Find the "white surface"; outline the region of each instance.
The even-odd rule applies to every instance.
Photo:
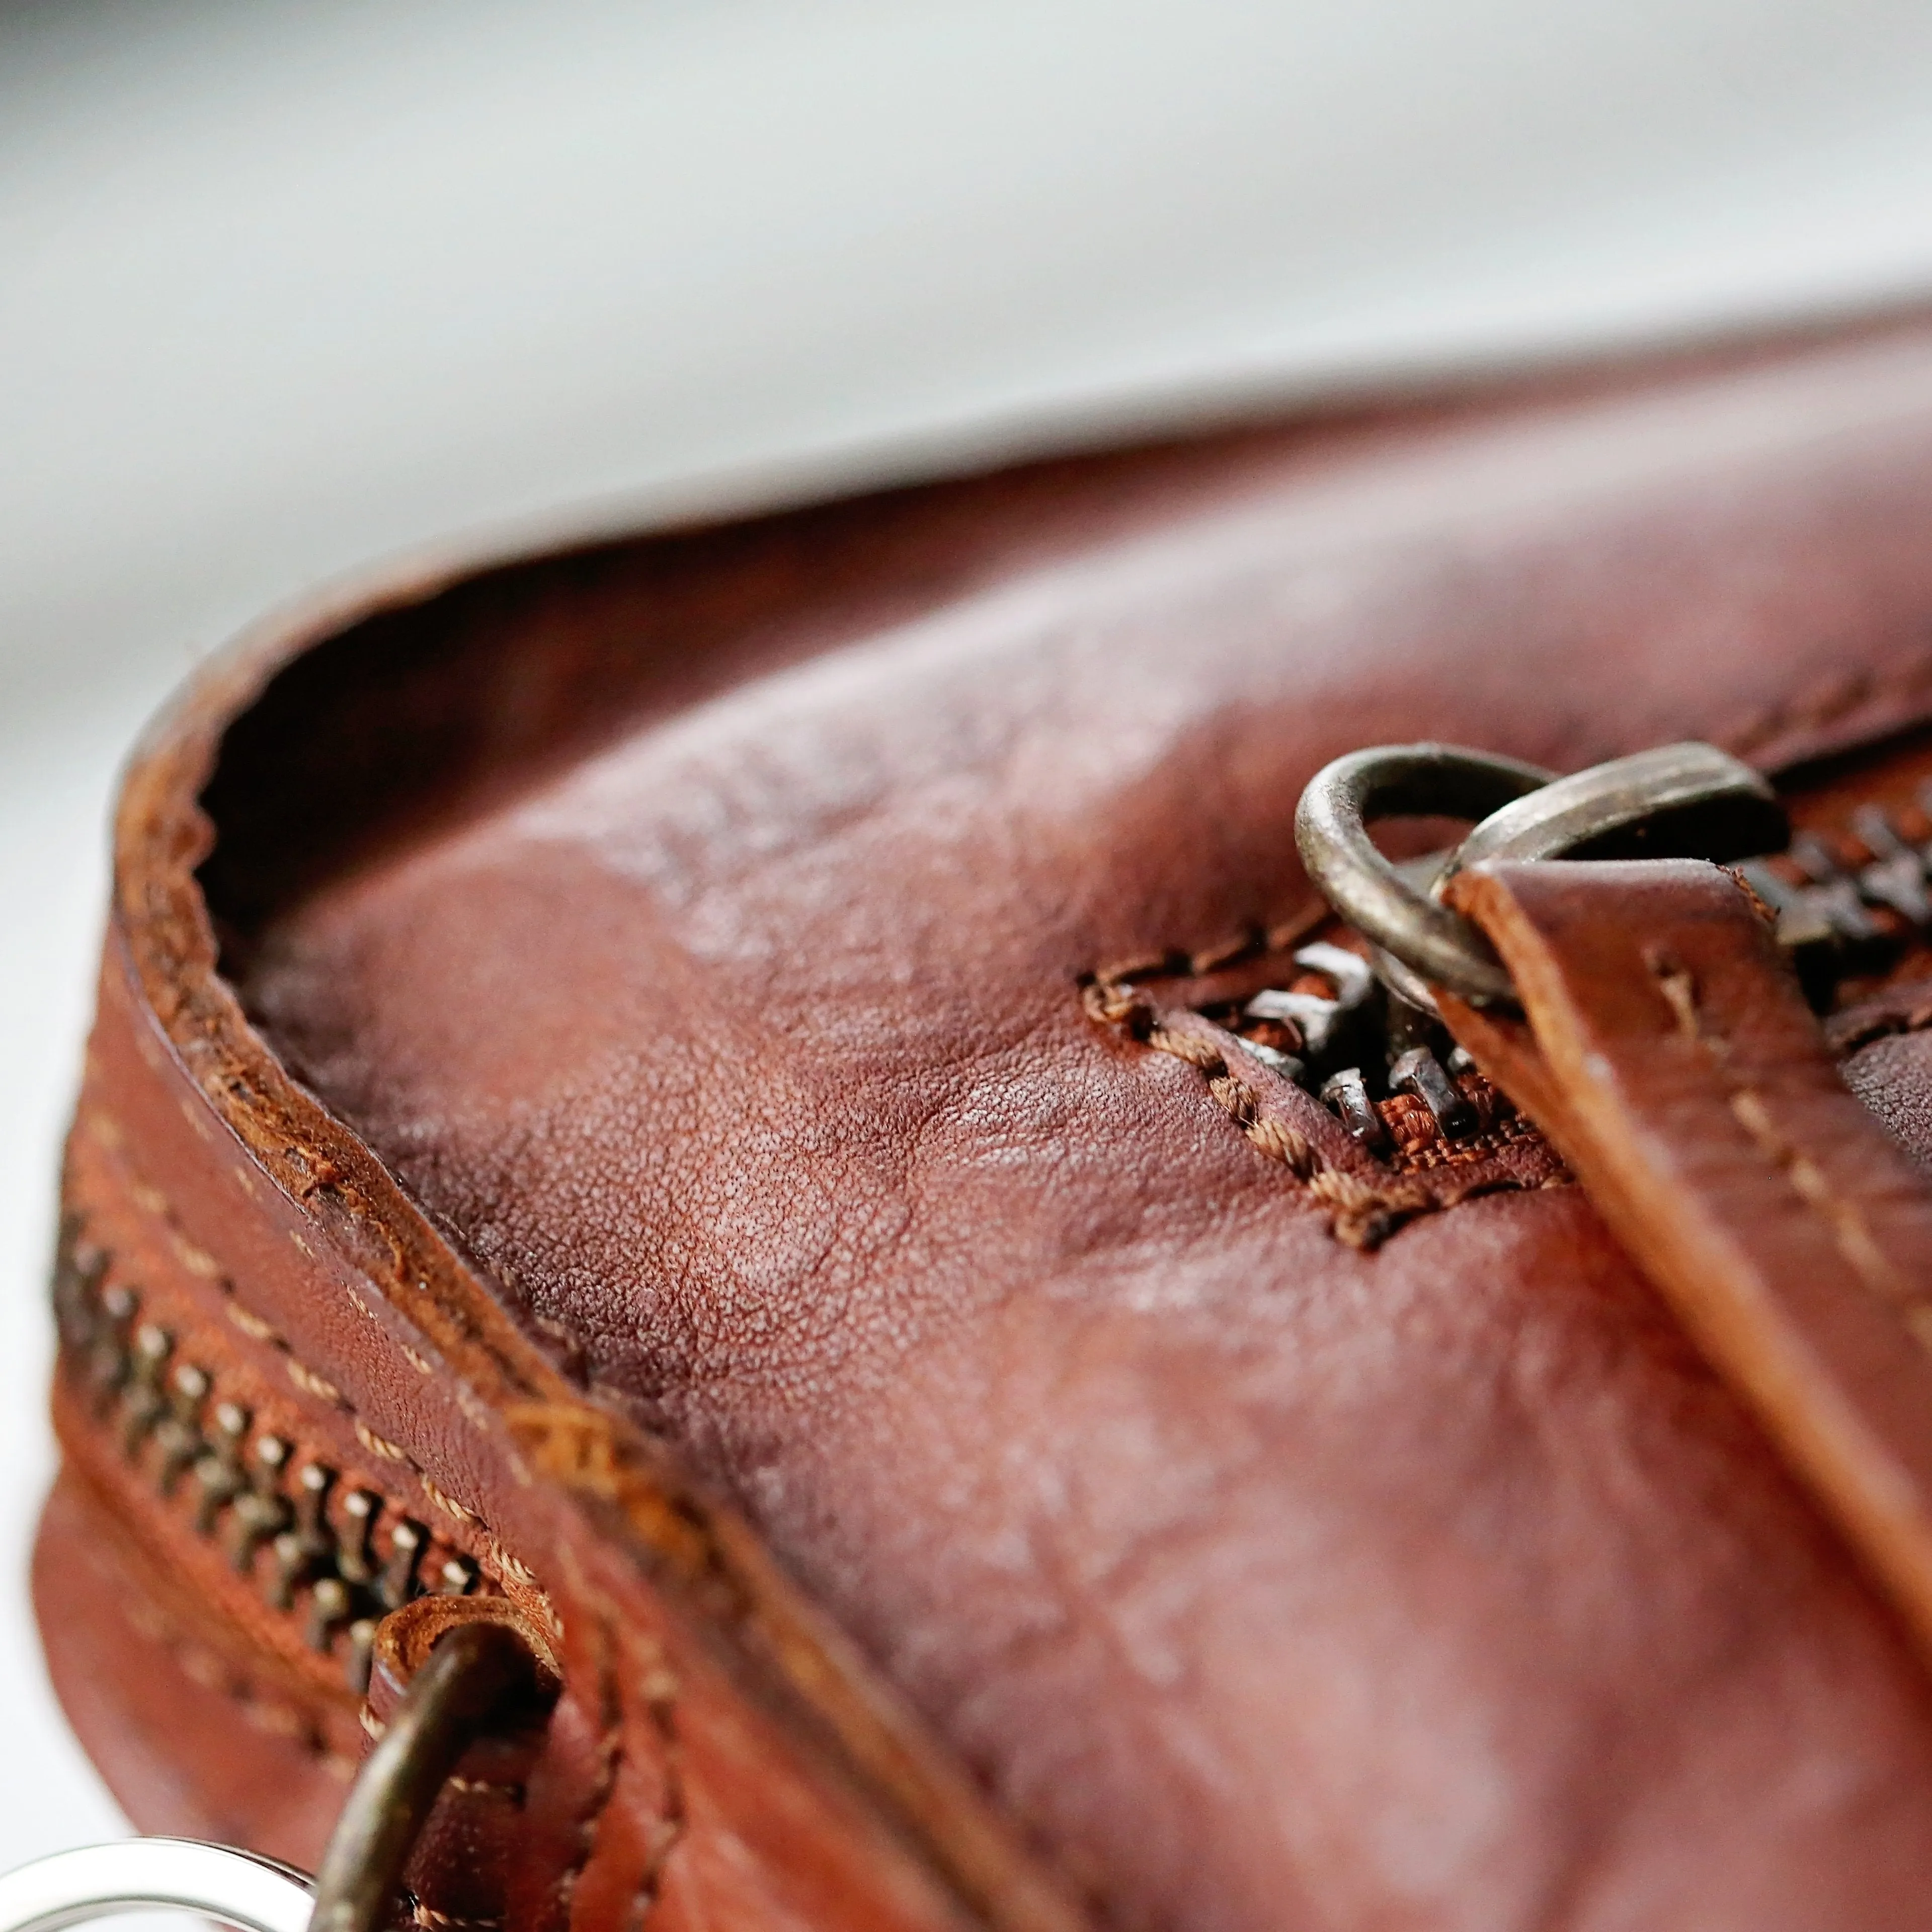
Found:
[[[48,1458],[40,1417],[53,1157],[85,1019],[110,771],[141,716],[194,656],[260,608],[362,560],[459,528],[617,496],[645,507],[748,500],[1204,411],[1894,299],[1932,285],[1932,13],[1918,0],[1630,0],[1621,8],[1562,8],[1541,0],[438,0],[159,6],[0,2],[0,905],[1,1360],[6,1376],[0,1594],[0,1865],[113,1828],[112,1814],[51,1713],[16,1583]]]

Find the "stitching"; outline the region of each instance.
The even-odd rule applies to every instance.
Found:
[[[622,1760],[623,1711],[621,1688],[612,1659],[615,1645],[612,1620],[601,1606],[593,1619],[597,1652],[595,1672],[598,1707],[598,1775],[590,1804],[578,1827],[578,1844],[570,1862],[557,1881],[557,1896],[567,1916],[578,1883],[592,1856],[604,1815],[614,1797]]]
[[[1280,1164],[1329,1211],[1330,1232],[1346,1246],[1372,1251],[1409,1220],[1454,1204],[1416,1183],[1398,1180],[1381,1187],[1332,1166],[1302,1133],[1262,1112],[1260,1096],[1228,1064],[1221,1050],[1204,1036],[1171,1028],[1144,993],[1118,984],[1098,980],[1083,988],[1083,1003],[1090,1018],[1196,1068],[1206,1082],[1208,1092],[1258,1153]]]
[[[686,1833],[688,1816],[677,1714],[680,1683],[658,1648],[656,1662],[641,1679],[639,1687],[662,1750],[664,1787],[662,1805],[651,1851],[629,1918],[628,1932],[638,1932],[657,1905],[670,1856]]]
[[[1731,1042],[1708,1025],[1700,1004],[1695,976],[1666,952],[1651,947],[1644,958],[1672,1012],[1679,1036],[1706,1054],[1726,1082],[1729,1109],[1760,1156],[1784,1175],[1799,1199],[1826,1226],[1839,1252],[1870,1292],[1903,1310],[1905,1324],[1920,1345],[1932,1352],[1932,1302],[1917,1293],[1885,1256],[1857,1200],[1838,1195],[1822,1171],[1779,1126],[1760,1091],[1730,1072]]]
[[[152,1604],[124,1598],[119,1606],[124,1619],[137,1635],[163,1651],[185,1677],[202,1690],[221,1696],[236,1706],[250,1727],[292,1742],[338,1778],[353,1777],[358,1761],[331,1748],[325,1740],[320,1720],[291,1703],[263,1696],[218,1657],[184,1636],[166,1613]]]
[[[522,1783],[469,1778],[452,1773],[445,1780],[446,1788],[466,1795],[502,1796],[519,1806],[526,1800],[526,1788]]]
[[[1282,921],[1268,928],[1250,927],[1198,950],[1174,947],[1131,958],[1106,968],[1094,976],[1101,983],[1112,984],[1143,978],[1205,978],[1290,950],[1331,916],[1327,903],[1317,894]]]
[[[249,1337],[272,1348],[284,1358],[286,1372],[298,1388],[339,1410],[349,1418],[357,1439],[372,1455],[410,1469],[430,1502],[458,1523],[484,1532],[494,1546],[495,1533],[482,1515],[446,1495],[408,1450],[370,1428],[338,1387],[303,1362],[285,1336],[268,1321],[247,1307],[241,1300],[230,1276],[198,1267],[192,1271],[213,1282],[224,1298],[224,1312],[232,1324]],[[172,1245],[179,1245],[180,1219],[165,1194],[130,1171],[128,1189],[136,1204],[164,1222]]]
[[[1809,696],[1799,696],[1747,716],[1712,740],[1743,757],[1797,728],[1821,728],[1840,721],[1862,707],[1908,694],[1932,675],[1932,652],[1923,653],[1900,668],[1880,678],[1868,667],[1845,674],[1814,689]]]
[[[1828,1045],[1839,1054],[1848,1054],[1880,1039],[1912,1034],[1932,1028],[1932,999],[1924,999],[1908,1010],[1869,1013],[1849,1025],[1835,1024],[1829,1018],[1825,1023]]]
[[[561,1630],[558,1615],[533,1570],[505,1546],[486,1518],[442,1491],[407,1450],[370,1430],[340,1390],[303,1364],[286,1337],[274,1325],[242,1303],[232,1279],[214,1267],[192,1270],[214,1284],[221,1295],[224,1315],[241,1333],[280,1354],[294,1383],[338,1408],[350,1420],[358,1439],[373,1455],[409,1469],[432,1504],[475,1534],[484,1562],[495,1570],[498,1582],[514,1583],[530,1596],[553,1633]],[[161,1220],[172,1243],[180,1240],[178,1218],[167,1197],[130,1172],[128,1185],[140,1206]],[[118,1126],[101,1108],[94,1108],[92,1124],[100,1138],[131,1169]]]
[[[412,1924],[433,1929],[431,1932],[493,1932],[506,1922],[502,1916],[461,1916],[446,1913],[430,1906],[412,1895],[410,1916]]]

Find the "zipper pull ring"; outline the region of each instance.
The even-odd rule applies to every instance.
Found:
[[[1658,747],[1561,778],[1538,766],[1456,746],[1430,743],[1370,748],[1334,760],[1316,774],[1301,796],[1294,821],[1297,844],[1306,872],[1338,914],[1372,942],[1376,970],[1394,994],[1428,1015],[1436,1014],[1434,987],[1445,987],[1470,1006],[1512,1010],[1516,1004],[1510,976],[1481,932],[1442,899],[1449,883],[1461,869],[1487,860],[1543,860],[1578,856],[1696,857],[1725,862],[1780,850],[1790,836],[1784,812],[1766,780],[1715,746],[1694,742]],[[1398,815],[1476,818],[1475,828],[1454,850],[1399,866],[1382,855],[1366,830],[1375,819]]]
[[[241,1932],[384,1932],[392,1922],[405,1869],[434,1806],[458,1763],[480,1740],[503,1732],[526,1735],[547,1716],[560,1688],[550,1663],[510,1615],[460,1615],[451,1598],[424,1599],[388,1622],[412,1627],[386,1646],[398,1658],[416,1647],[423,1652],[352,1786],[316,1876],[256,1853],[184,1838],[141,1838],[58,1852],[0,1876],[0,1932],[58,1932],[90,1920],[146,1908],[196,1912]],[[442,1606],[440,1618],[411,1615],[428,1605]]]

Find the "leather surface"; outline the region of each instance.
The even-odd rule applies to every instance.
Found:
[[[1716,866],[1684,862],[1478,866],[1451,884],[1449,902],[1478,923],[1508,968],[1523,1005],[1521,1016],[1478,1011],[1445,995],[1443,1009],[1458,1037],[1561,1145],[1598,1210],[1734,1388],[1738,1389],[1932,1652],[1932,1190],[1921,1170],[1848,1090],[1763,914],[1742,886]]]
[[[544,1351],[728,1494],[1061,1876],[1120,1927],[1892,1927],[1916,1915],[1932,1875],[1932,1696],[1899,1626],[1574,1186],[1502,1192],[1417,1220],[1370,1253],[1338,1244],[1320,1202],[1236,1132],[1192,1068],[1092,1024],[1078,987],[1112,961],[1215,943],[1305,906],[1288,826],[1300,785],[1330,755],[1376,740],[1457,740],[1562,766],[1695,735],[1784,764],[1916,723],[1932,698],[1932,336],[1899,337],[1574,398],[1059,466],[664,544],[382,623],[269,697],[208,796],[232,848],[206,874],[248,1011],[296,1073],[374,1148]],[[332,700],[380,638],[418,640],[393,688],[448,727],[418,767],[359,750],[385,688]],[[346,762],[380,788],[378,806],[278,777]],[[621,664],[565,702],[547,664]],[[1331,1124],[1292,1090],[1278,1103],[1316,1137]]]
[[[356,1768],[352,1753],[320,1747],[294,1703],[268,1694],[248,1667],[224,1653],[192,1601],[156,1602],[150,1572],[128,1550],[120,1516],[70,1470],[62,1476],[44,1510],[34,1563],[33,1596],[51,1676],[70,1721],[110,1780],[120,1803],[136,1816],[165,1816],[172,1832],[221,1844],[244,1844],[312,1870]]]
[[[949,1762],[743,1529],[642,1436],[548,1365],[358,1142],[296,1088],[247,1028],[213,968],[215,941],[192,874],[208,834],[194,808],[214,739],[262,670],[257,658],[211,681],[158,732],[130,774],[117,824],[116,902],[64,1182],[74,1269],[57,1292],[71,1306],[75,1278],[136,1301],[139,1320],[166,1326],[182,1366],[202,1368],[286,1447],[341,1469],[478,1560],[485,1578],[555,1642],[564,1688],[530,1773],[502,1891],[512,1932],[599,1931],[650,1913],[656,1924],[949,1932],[972,1924],[1063,1932],[1077,1922]],[[127,1408],[70,1345],[56,1377],[55,1421],[68,1463],[105,1504],[92,1520],[56,1507],[43,1526],[38,1601],[58,1684],[86,1743],[142,1828],[193,1832],[216,1816],[243,1842],[312,1847],[325,1834],[361,1724],[338,1658],[310,1648],[301,1622],[271,1604],[265,1550],[238,1568],[220,1539],[196,1531],[192,1492],[123,1432]],[[146,1680],[151,1659],[86,1598],[104,1524],[120,1554],[112,1578],[136,1627],[168,1623],[226,1664]],[[293,1749],[286,1779],[237,1776],[260,1759],[236,1734],[268,1712]]]

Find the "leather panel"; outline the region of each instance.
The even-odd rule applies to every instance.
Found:
[[[1932,1868],[1932,1698],[1898,1625],[1576,1188],[1517,1188],[1415,1220],[1372,1253],[1350,1249],[1180,1064],[1089,1020],[1079,988],[1110,964],[1300,917],[1309,902],[1287,831],[1300,787],[1326,758],[1377,739],[1456,738],[1561,766],[1697,734],[1775,766],[1854,748],[1932,712],[1932,334],[1914,327],[1868,340],[1558,394],[1204,440],[411,584],[282,626],[204,681],[132,772],[119,826],[118,924],[84,1110],[126,1124],[188,1246],[264,1314],[420,1483],[471,1513],[558,1616],[566,1686],[528,1876],[509,1886],[512,1923],[827,1925],[1066,1924],[1065,1893],[1120,1927],[1888,1927],[1916,1910]]]

